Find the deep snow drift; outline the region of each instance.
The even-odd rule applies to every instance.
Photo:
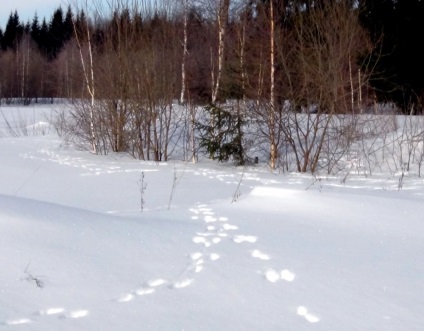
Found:
[[[159,164],[138,161],[122,155],[97,156],[65,146],[40,114],[51,112],[48,107],[14,109],[1,107],[5,113],[20,111],[29,130],[27,135],[12,136],[3,129],[0,141],[0,329],[9,330],[357,330],[424,330],[424,265],[422,258],[424,251],[424,182],[421,178],[406,177],[402,190],[398,190],[398,179],[383,174],[367,177],[351,175],[343,185],[338,177],[317,180],[309,175],[271,173],[265,166],[240,168],[205,161],[195,164],[174,161]],[[140,180],[143,173],[145,182],[143,212],[140,201]],[[174,177],[178,178],[175,191],[171,199]],[[241,179],[240,194],[235,194]]]

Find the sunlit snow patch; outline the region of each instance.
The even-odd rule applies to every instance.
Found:
[[[24,318],[15,320],[7,321],[3,324],[10,326],[15,325],[27,324],[33,322],[29,319]]]
[[[253,256],[251,257],[257,258],[263,260],[270,260],[270,257],[268,255],[263,253],[258,250],[254,250],[251,255]]]
[[[40,314],[38,315],[52,315],[62,313],[66,310],[62,308],[48,308],[50,309],[42,310],[38,313]]]
[[[82,318],[88,316],[88,313],[90,313],[86,310],[75,310],[77,311],[70,312],[68,316],[70,318],[76,319],[78,318]]]
[[[295,279],[295,274],[290,271],[286,269],[284,270],[282,270],[280,274],[281,279],[286,281],[291,282]]]
[[[150,281],[149,280],[148,285],[152,287],[157,287],[162,285],[166,283],[166,280],[162,279],[158,279]]]
[[[177,283],[174,283],[172,287],[176,289],[179,289],[187,287],[193,282],[193,279],[184,279],[184,280],[176,282]]]
[[[141,288],[135,291],[135,293],[139,296],[150,294],[154,293],[155,291],[155,289],[153,288]]]
[[[265,278],[269,281],[273,283],[277,282],[280,278],[280,274],[275,270],[274,269],[270,269],[265,272]]]
[[[241,243],[246,242],[253,243],[257,241],[257,238],[254,236],[238,235],[234,237],[233,240],[236,243]]]
[[[134,299],[134,295],[132,294],[127,294],[123,296],[117,301],[121,303],[128,302]]]
[[[307,321],[311,323],[315,323],[319,322],[320,319],[316,316],[312,314],[309,314],[307,308],[303,306],[299,306],[297,309],[297,314],[300,316],[304,317]]]

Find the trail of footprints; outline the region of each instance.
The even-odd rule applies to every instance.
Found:
[[[196,208],[190,209],[193,220],[202,219],[206,226],[206,232],[197,232],[192,241],[200,246],[200,250],[192,253],[187,257],[189,261],[187,265],[177,278],[177,280],[172,281],[162,278],[153,279],[146,282],[141,286],[115,299],[119,303],[127,303],[139,297],[150,295],[161,289],[182,289],[191,285],[195,280],[196,275],[204,270],[207,261],[212,262],[219,260],[221,255],[212,251],[213,245],[219,244],[222,240],[226,239],[238,244],[254,244],[257,240],[257,236],[236,234],[238,227],[228,223],[228,218],[224,217],[216,217],[211,209],[206,205],[200,205]],[[62,308],[51,308],[49,309],[40,311],[33,314],[37,317],[44,316],[56,316],[62,319],[70,318],[74,319],[89,316],[88,310],[76,310],[68,312]],[[291,271],[287,269],[279,270],[273,268],[269,268],[261,273],[266,281],[273,283],[280,281],[291,282],[295,280],[295,274]],[[299,306],[296,312],[298,316],[311,323],[316,323],[320,321],[319,317],[310,313],[305,306]],[[11,326],[32,323],[36,321],[29,318],[21,318],[0,323],[0,325]],[[271,257],[267,254],[257,249],[253,249],[250,253],[252,258],[267,261],[271,261]]]
[[[0,323],[0,325],[7,326],[14,326],[33,323],[37,322],[40,317],[45,316],[55,317],[61,319],[77,319],[86,317],[89,315],[89,311],[85,310],[76,310],[68,311],[63,308],[50,308],[45,310],[41,310],[33,313],[33,318],[21,318],[8,320]]]
[[[31,159],[40,160],[44,162],[52,162],[61,165],[84,170],[87,171],[81,175],[85,176],[120,173],[140,172],[140,169],[136,167],[134,169],[130,169],[122,168],[118,165],[106,165],[95,163],[90,163],[81,157],[73,157],[66,155],[62,155],[59,153],[46,149],[42,149],[34,153],[28,153],[20,154],[21,157],[25,159]]]
[[[206,224],[207,232],[199,233],[193,238],[193,242],[203,245],[205,250],[209,248],[214,244],[218,244],[224,238],[230,238],[234,243],[239,244],[245,243],[252,244],[256,243],[257,239],[257,236],[235,234],[239,227],[228,223],[228,218],[224,217],[215,217],[211,209],[204,205],[199,205],[198,208],[189,210],[194,214],[191,218],[196,220],[203,216],[203,219]],[[273,268],[269,268],[262,273],[267,281],[274,283],[281,281],[291,282],[295,280],[295,274],[291,271],[287,269],[279,270]],[[319,317],[313,314],[309,313],[308,309],[304,306],[299,306],[296,311],[297,315],[303,318],[310,323],[316,323],[320,321]],[[251,250],[251,257],[265,261],[270,261],[271,257],[267,254],[257,249]],[[211,261],[219,258],[218,254],[213,253],[209,255]],[[197,253],[200,259],[201,254],[202,253]]]

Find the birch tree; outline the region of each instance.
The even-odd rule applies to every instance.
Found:
[[[269,135],[270,139],[270,165],[271,169],[276,169],[278,157],[278,138],[276,130],[276,116],[275,93],[275,28],[274,7],[273,0],[271,0],[269,4],[269,15],[270,37],[270,98],[269,121],[269,126],[270,130]]]
[[[212,96],[211,100],[212,104],[215,104],[217,100],[221,85],[221,81],[224,68],[225,50],[225,40],[227,28],[228,18],[229,14],[230,0],[219,0],[218,3],[217,19],[218,29],[218,57],[217,74],[215,79],[212,79],[213,85],[212,92]],[[212,74],[213,77],[213,71]]]
[[[77,24],[76,19],[73,19],[74,34],[80,56],[81,66],[82,66],[86,89],[90,97],[89,112],[89,125],[91,145],[93,153],[97,154],[100,152],[99,147],[98,139],[95,126],[95,88],[94,71],[93,50],[91,38],[91,32],[88,20],[81,15],[79,27]],[[83,52],[83,43],[85,41],[88,54],[88,62],[85,58]],[[88,5],[86,0],[85,5],[86,10]]]
[[[188,53],[188,11],[189,7],[188,2],[190,0],[182,0],[183,4],[182,3],[183,9],[183,38],[182,43],[183,49],[181,65],[181,83],[180,104],[185,104],[186,100],[187,86],[186,61]]]

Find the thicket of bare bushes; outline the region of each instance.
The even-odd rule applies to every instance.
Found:
[[[195,161],[201,152],[222,161],[232,160],[239,165],[251,162],[258,156],[274,170],[334,174],[356,172],[371,174],[385,161],[396,171],[407,172],[413,162],[417,167],[420,176],[423,157],[422,131],[416,121],[401,123],[392,115],[370,115],[374,96],[368,80],[372,70],[366,60],[375,49],[358,20],[359,10],[349,1],[327,1],[167,0],[159,1],[109,0],[105,2],[74,2],[76,17],[73,22],[74,36],[56,59],[58,76],[55,81],[72,101],[73,107],[61,113],[56,124],[59,133],[66,139],[96,153],[124,152],[143,160],[167,161],[178,147],[185,161]],[[399,127],[406,129],[399,135]]]

